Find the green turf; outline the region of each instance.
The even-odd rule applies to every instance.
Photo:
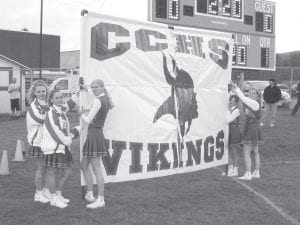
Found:
[[[104,209],[94,210],[85,210],[85,203],[81,198],[79,171],[79,150],[77,141],[72,145],[73,155],[75,161],[73,175],[66,185],[64,195],[72,200],[66,209],[59,209],[38,203],[33,202],[34,186],[34,176],[35,168],[31,158],[25,163],[17,163],[9,162],[13,175],[9,177],[0,176],[0,225],[95,225],[103,224],[108,225],[151,225],[233,225],[285,225],[292,224],[262,200],[230,178],[221,176],[219,170],[213,168],[197,172],[137,181],[110,184],[106,185],[105,195],[106,205]],[[300,221],[300,162],[300,140],[299,136],[300,130],[300,116],[288,117],[289,112],[285,110],[278,110],[276,128],[264,127],[265,142],[260,148],[262,164],[261,173],[262,179],[245,183],[283,209],[288,215]],[[8,150],[8,156],[10,160],[14,157],[15,148],[17,139],[24,138],[26,133],[25,118],[13,121],[6,119],[0,121],[0,155],[4,149]],[[75,113],[71,113],[72,124],[76,123]],[[242,157],[239,161],[242,165]]]

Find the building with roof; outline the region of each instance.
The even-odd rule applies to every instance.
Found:
[[[40,34],[20,31],[0,30],[0,105],[1,103],[0,113],[10,113],[10,103],[8,91],[8,86],[13,77],[17,78],[17,83],[20,87],[20,101],[21,109],[24,113],[25,107],[25,74],[31,73],[35,70],[39,70],[40,64]],[[60,36],[43,34],[42,37],[42,68],[49,70],[58,70],[60,67]]]
[[[67,51],[61,52],[60,57],[60,65],[62,70],[71,70],[78,69],[80,65],[80,50],[76,50],[72,51]]]

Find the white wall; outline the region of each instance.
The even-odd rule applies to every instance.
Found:
[[[12,76],[17,78],[17,83],[21,88],[21,100],[20,98],[21,104],[21,108],[23,112],[25,109],[25,78],[23,74],[21,78],[20,79],[21,70],[20,72],[20,67],[3,59],[0,59],[0,87],[8,87],[9,81],[9,72],[8,70],[4,70],[5,67],[13,67]],[[9,95],[6,88],[6,90],[0,90],[0,114],[6,113],[10,113],[10,100]]]

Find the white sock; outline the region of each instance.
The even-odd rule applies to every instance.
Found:
[[[93,197],[93,191],[87,191],[87,195],[92,195]]]
[[[56,194],[50,194],[50,200],[54,200],[52,199],[56,198]]]
[[[236,172],[238,172],[238,167],[233,167],[234,172],[238,173]]]
[[[36,190],[36,193],[40,195],[41,194],[43,193],[43,189],[42,191]]]

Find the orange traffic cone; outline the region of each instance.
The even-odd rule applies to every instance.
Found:
[[[0,175],[10,175],[13,173],[9,171],[8,159],[7,154],[7,150],[4,150],[2,156],[0,167]]]
[[[27,160],[23,158],[23,156],[22,145],[21,140],[18,140],[17,142],[15,154],[15,158],[11,161],[18,162],[24,162]]]
[[[21,142],[22,152],[24,156],[26,154],[26,150],[25,143],[23,139],[23,137],[21,137],[20,141],[21,139]]]

